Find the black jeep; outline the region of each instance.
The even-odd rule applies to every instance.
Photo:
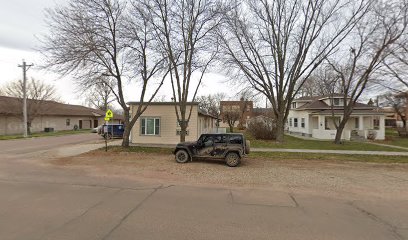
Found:
[[[249,153],[250,149],[249,145],[249,141],[245,140],[244,135],[239,133],[232,133],[228,134],[202,134],[199,139],[195,142],[186,142],[178,143],[173,153],[175,154],[175,158],[178,163],[185,163],[194,159],[192,158],[220,159],[225,159],[226,164],[231,167],[238,166],[242,157]]]

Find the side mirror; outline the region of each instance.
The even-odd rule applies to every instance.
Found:
[[[197,145],[200,146],[202,146],[202,143],[201,139],[197,141]]]

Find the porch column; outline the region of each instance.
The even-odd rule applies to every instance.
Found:
[[[379,130],[377,135],[377,139],[380,140],[384,140],[385,138],[385,116],[383,115],[379,117]]]
[[[364,117],[363,116],[359,116],[359,130],[364,130]]]
[[[319,115],[318,116],[318,129],[321,130],[325,130],[325,116]]]

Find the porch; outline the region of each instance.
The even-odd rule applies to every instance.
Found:
[[[368,139],[375,140],[373,139],[381,140],[385,140],[385,119],[384,115],[352,115],[346,124],[343,131],[342,139],[347,140],[364,140]],[[320,115],[316,114],[310,116],[309,127],[312,131],[312,137],[319,139],[334,139],[336,134],[336,128],[342,119],[341,115],[327,116],[329,115]]]

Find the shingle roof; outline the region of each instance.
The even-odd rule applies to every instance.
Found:
[[[105,115],[105,112],[101,110],[86,107],[78,105],[73,105],[60,103],[53,101],[41,101],[37,100],[27,99],[28,110],[33,105],[39,105],[36,115],[61,116],[83,116],[100,117]],[[0,96],[0,115],[22,115],[22,100],[14,97]],[[113,115],[115,119],[119,119],[122,117]]]
[[[385,113],[385,112],[372,109],[354,109],[351,115],[362,115],[366,114],[369,115],[384,115]],[[324,110],[312,113],[313,116],[315,114],[320,115],[343,114],[343,110],[341,109],[336,109],[334,110]]]
[[[342,98],[345,96],[342,94],[334,93],[336,94],[328,95],[312,96],[306,96],[300,97],[294,100],[295,101],[312,101],[321,99],[332,98],[330,97],[338,98]]]
[[[323,110],[328,109],[343,109],[343,107],[341,106],[334,106],[332,107],[327,104],[322,100],[318,100],[323,98],[325,97],[319,96],[321,97],[316,97],[316,99],[303,105],[300,107],[296,108],[296,110],[315,110],[319,109]],[[376,109],[374,108],[376,107],[361,103],[359,103],[357,102],[354,107],[354,109]]]
[[[199,114],[210,117],[216,119],[217,119],[217,117],[210,114],[203,110],[199,108],[198,109],[198,114]]]
[[[144,102],[143,105],[147,105],[145,104],[152,105],[174,105],[177,103],[173,102],[149,102],[151,103]],[[140,102],[135,102],[131,101],[133,102],[127,102],[128,105],[139,105],[142,103]],[[200,103],[196,102],[187,102],[186,105],[197,105]]]

